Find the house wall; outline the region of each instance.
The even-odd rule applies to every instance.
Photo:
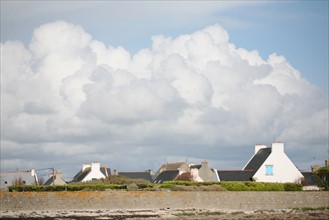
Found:
[[[272,146],[272,152],[253,177],[256,181],[261,182],[300,182],[300,181],[303,176],[301,173],[284,152],[284,147],[283,143],[273,143]],[[266,175],[266,165],[273,165],[273,175]]]
[[[201,166],[199,170],[199,175],[200,177],[204,182],[217,181],[216,174],[213,172],[212,171],[208,166],[208,162],[206,161],[202,161]]]
[[[85,181],[89,181],[94,179],[98,179],[105,178],[104,174],[100,171],[100,163],[91,163],[91,172],[82,180]]]
[[[27,171],[19,171],[17,172],[1,172],[0,175],[0,186],[10,186],[15,185],[15,182],[20,182],[21,184],[28,185],[35,185],[37,184],[37,180],[35,172]]]
[[[203,182],[203,180],[199,175],[199,170],[196,168],[192,169],[191,170],[191,174],[193,178],[193,181],[199,182]]]

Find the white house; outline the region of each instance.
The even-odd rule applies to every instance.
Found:
[[[47,179],[43,185],[47,186],[52,185],[65,185],[67,184],[63,178],[62,179],[62,174],[61,170],[57,170],[53,173],[49,173],[48,176],[48,181]]]
[[[110,169],[106,167],[102,167],[101,168],[100,163],[92,163],[90,164],[83,164],[82,168],[74,177],[72,181],[73,182],[82,182],[99,179],[105,178],[111,175]]]
[[[253,156],[242,170],[251,172],[251,177],[254,181],[261,182],[279,182],[283,183],[288,182],[300,182],[303,177],[302,173],[298,169],[291,161],[285,153],[284,150],[284,143],[273,143],[271,148],[264,145],[255,145],[255,152]]]
[[[2,172],[0,172],[0,184],[1,188],[3,186],[22,185],[38,185],[38,178],[34,168],[30,170],[26,171]]]
[[[208,164],[209,163],[205,160],[201,162],[201,165],[190,165],[191,173],[192,176],[194,181],[201,182],[207,182],[214,181],[218,181],[217,172],[217,170],[209,168]]]

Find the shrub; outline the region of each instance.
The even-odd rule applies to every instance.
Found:
[[[222,186],[218,184],[213,184],[211,185],[203,185],[199,186],[199,190],[204,191],[227,191],[227,189]]]
[[[321,187],[323,187],[324,190],[329,190],[329,166],[323,166],[325,167],[321,167],[317,172],[316,170],[315,174],[318,186]]]
[[[302,191],[302,186],[301,184],[293,183],[285,183],[284,186],[284,190],[287,191]]]
[[[199,188],[197,186],[193,185],[195,186],[192,186],[178,185],[171,188],[172,191],[199,191]]]

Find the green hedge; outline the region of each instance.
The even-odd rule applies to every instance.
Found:
[[[147,184],[143,183],[137,184],[139,189],[151,189],[156,186],[163,189],[167,189],[171,190],[174,186],[195,186],[197,187],[202,186],[219,185],[225,189],[229,191],[301,191],[302,189],[301,184],[291,183],[275,183],[253,182],[202,182],[180,181],[168,181],[161,184]],[[103,191],[107,189],[118,190],[127,190],[127,184],[88,184],[70,184],[62,186],[25,186],[21,185],[8,187],[10,191],[22,192],[27,191],[35,191],[39,192],[46,191]]]
[[[239,181],[233,182],[197,182],[177,181],[168,181],[161,184],[161,188],[170,189],[177,185],[188,186],[217,185],[221,186],[229,191],[302,191],[302,187],[301,184],[291,183],[276,183],[254,182],[237,182]]]
[[[69,184],[70,185],[58,186],[25,186],[21,185],[13,186],[9,186],[9,191],[23,192],[26,191],[34,191],[38,192],[47,191],[103,191],[107,189],[118,190],[127,189],[127,185],[107,184],[94,184],[96,185],[88,184],[84,184],[86,185],[81,184],[77,185],[73,185]]]

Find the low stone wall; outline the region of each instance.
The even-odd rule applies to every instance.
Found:
[[[307,207],[312,208],[329,207],[329,192],[217,192],[184,192],[162,191],[157,192],[141,191],[130,192],[126,191],[81,191],[79,192],[0,192],[1,200],[0,211],[12,211],[33,210],[37,211],[48,210],[94,210],[139,209],[184,209],[188,208],[205,209],[228,210],[252,211],[259,210],[274,210],[281,209],[302,208]]]

